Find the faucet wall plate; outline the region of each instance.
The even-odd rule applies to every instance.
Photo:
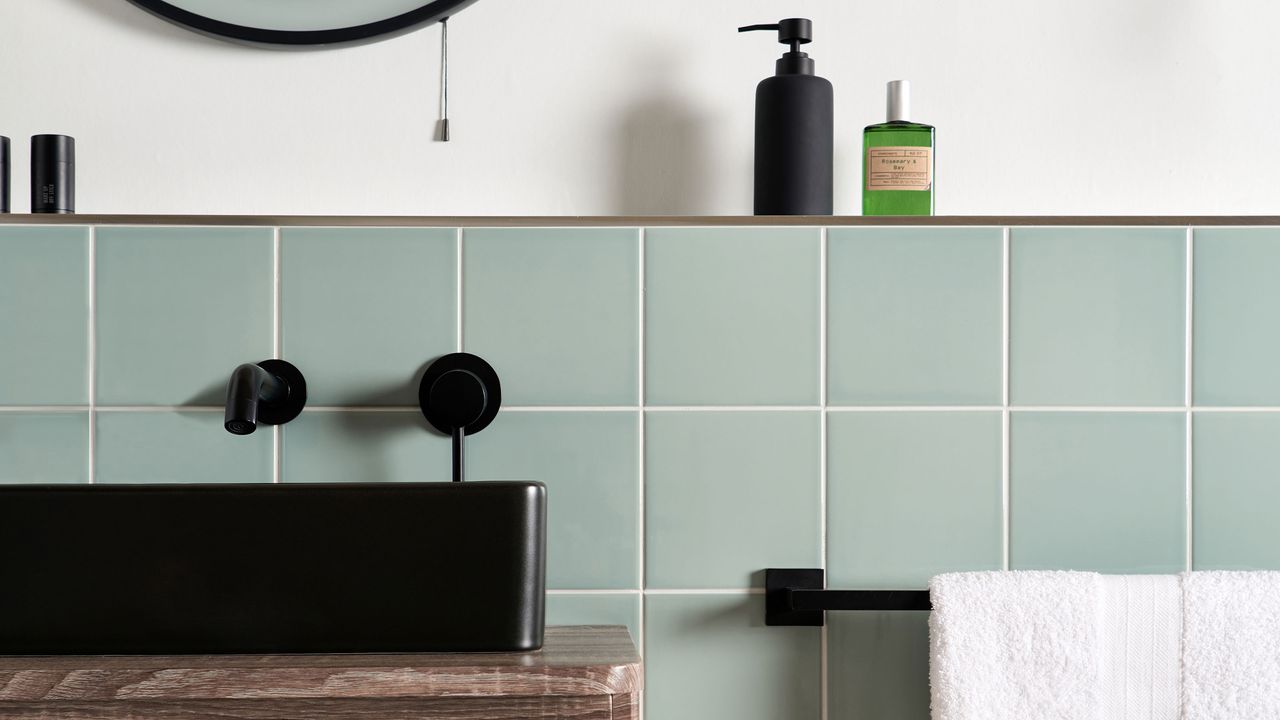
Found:
[[[279,359],[267,359],[256,364],[264,370],[283,381],[289,393],[283,400],[272,403],[260,403],[258,407],[258,421],[271,425],[281,425],[295,419],[302,411],[305,406],[307,397],[306,381],[300,370],[289,362]]]
[[[0,485],[0,654],[159,654],[333,652],[524,651],[540,648],[544,631],[546,488],[539,482],[178,485]]]
[[[452,353],[439,357],[426,370],[419,387],[419,403],[423,415],[432,426],[443,434],[450,435],[460,426],[467,436],[481,431],[491,423],[498,413],[501,405],[501,387],[497,373],[489,363],[478,356],[467,353]]]

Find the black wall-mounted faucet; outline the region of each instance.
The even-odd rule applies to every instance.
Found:
[[[453,482],[461,482],[464,477],[463,463],[464,459],[463,438],[486,428],[497,415],[501,404],[501,389],[498,376],[490,364],[478,356],[467,353],[452,353],[440,357],[427,368],[419,387],[419,404],[424,416],[433,427],[452,438],[453,446]]]
[[[256,364],[242,364],[233,371],[228,384],[224,426],[228,432],[238,435],[248,435],[256,430],[258,422],[274,425],[287,423],[299,415],[306,403],[306,386],[305,379],[299,370],[288,362],[277,359],[269,359]]]

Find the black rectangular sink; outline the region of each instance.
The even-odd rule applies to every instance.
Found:
[[[542,646],[544,621],[546,489],[538,482],[412,483],[408,484],[0,486],[0,654],[156,654],[338,652],[521,651]]]

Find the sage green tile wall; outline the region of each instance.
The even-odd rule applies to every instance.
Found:
[[[771,718],[850,718],[927,718],[927,632],[924,614],[833,615],[827,628],[767,628],[762,618],[761,571],[771,565],[825,567],[832,586],[920,588],[938,570],[1066,566],[1119,572],[1170,572],[1185,568],[1280,568],[1280,524],[1273,523],[1280,428],[1280,228],[603,228],[474,229],[66,226],[0,228],[0,483],[436,481],[448,478],[449,442],[429,430],[412,405],[420,369],[439,354],[465,349],[489,357],[504,380],[506,410],[466,450],[472,479],[535,478],[549,487],[549,622],[618,624],[628,625],[648,660],[648,717]],[[220,429],[222,393],[232,367],[278,354],[299,364],[311,382],[312,406],[288,426],[235,438]]]

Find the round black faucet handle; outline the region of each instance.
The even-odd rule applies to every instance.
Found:
[[[452,428],[466,428],[480,418],[483,414],[488,402],[488,393],[484,384],[476,374],[466,369],[457,368],[447,371],[439,376],[431,386],[429,393],[429,402],[432,407],[438,409],[441,419]]]
[[[425,372],[419,387],[419,403],[422,413],[433,428],[446,435],[453,435],[456,429],[467,435],[477,433],[489,425],[498,413],[501,403],[501,388],[497,373],[489,363],[475,355],[467,353],[449,353],[432,362]]]

